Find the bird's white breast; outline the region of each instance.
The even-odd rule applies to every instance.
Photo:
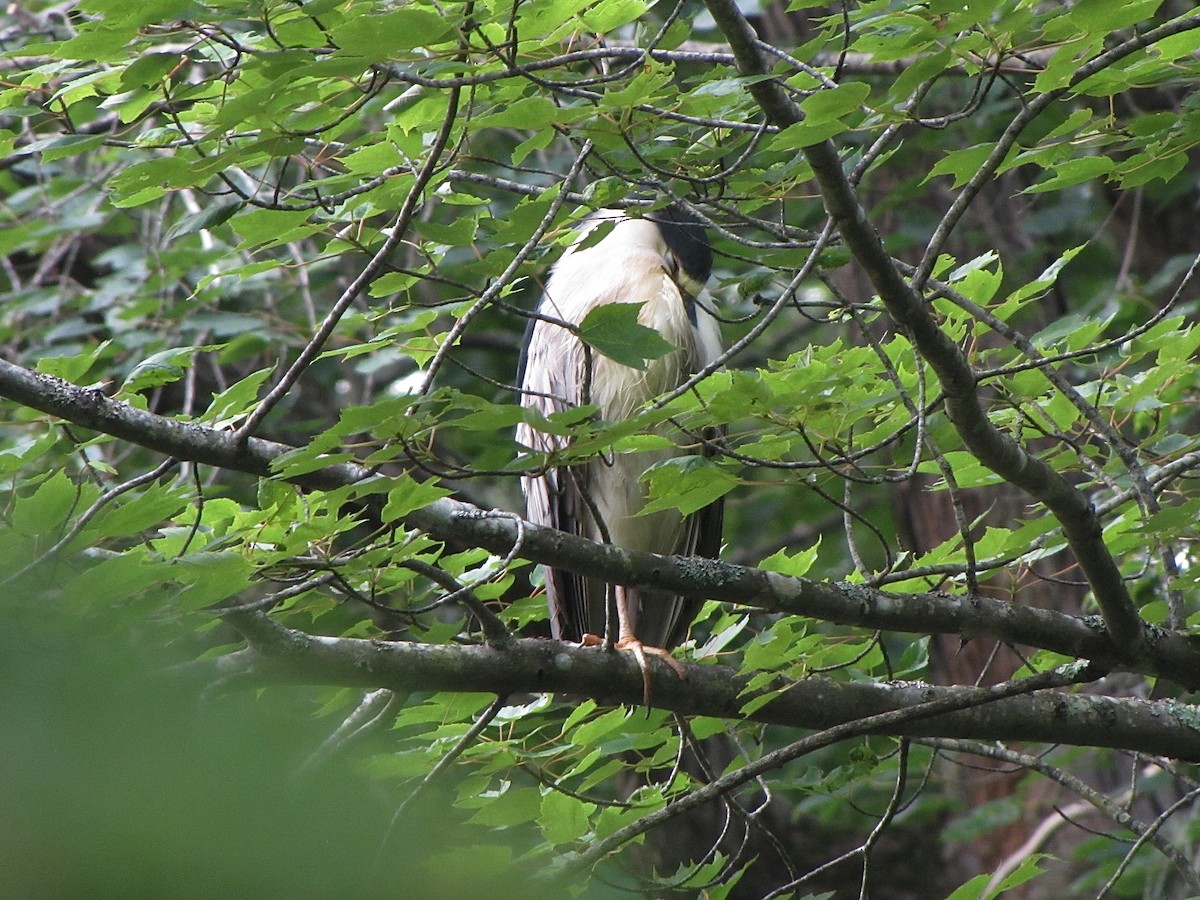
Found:
[[[547,318],[536,321],[530,334],[522,386],[522,403],[546,414],[583,405],[596,405],[601,420],[622,421],[656,397],[676,388],[695,372],[713,362],[721,354],[720,330],[714,318],[698,304],[689,317],[689,306],[671,276],[672,263],[660,226],[649,220],[627,218],[619,211],[601,211],[586,219],[579,238],[553,269],[537,312]],[[671,509],[639,516],[647,501],[647,483],[641,478],[648,467],[689,452],[674,445],[650,451],[600,454],[588,462],[523,478],[529,519],[620,546],[665,554],[694,552],[698,523]],[[638,368],[629,367],[586,347],[569,326],[578,326],[592,310],[609,303],[639,303],[638,322],[653,329],[677,349]],[[546,582],[556,629],[571,631],[603,627],[607,595],[603,583],[588,579],[579,583],[551,578]],[[661,641],[666,641],[674,628],[674,615],[668,605],[649,613],[635,591],[628,615],[631,629],[644,614]],[[550,452],[567,447],[569,438],[540,431],[524,421],[517,428],[517,439],[534,450]],[[588,232],[608,220],[615,224],[599,242],[586,247]],[[665,422],[656,430],[673,440],[679,433]]]
[[[578,383],[590,386],[590,396],[569,398],[572,402],[597,404],[601,418],[612,420],[626,417],[639,406],[678,385],[692,371],[710,362],[720,351],[720,341],[715,322],[701,309],[695,332],[681,293],[667,270],[661,238],[653,249],[627,241],[616,241],[620,228],[595,247],[567,254],[556,267],[547,286],[541,312],[577,325],[596,307],[609,303],[641,303],[638,322],[655,330],[678,350],[647,362],[645,370],[633,369],[595,352],[587,354],[578,338],[564,333],[559,340],[545,341],[557,345],[564,358],[544,361],[563,370],[563,382],[570,383],[578,376]],[[643,225],[657,234],[657,228],[650,223],[624,222],[620,225]],[[583,377],[588,354],[592,363],[590,377]],[[552,323],[540,322],[537,330],[557,328]]]

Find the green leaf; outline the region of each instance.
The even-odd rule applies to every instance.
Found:
[[[1035,279],[1018,288],[1010,294],[1004,303],[1004,307],[1018,304],[1031,297],[1040,294],[1056,282],[1061,271],[1087,245],[1082,245],[1067,249]]]
[[[1168,184],[1178,175],[1188,162],[1188,154],[1181,152],[1163,154],[1160,148],[1154,147],[1144,153],[1140,153],[1121,162],[1116,169],[1116,178],[1122,190],[1126,190],[1146,184],[1156,179]]]
[[[1093,121],[1095,117],[1093,111],[1085,107],[1073,111],[1056,127],[1041,138],[1044,143],[1079,132],[1086,125]]]
[[[215,228],[227,221],[245,206],[243,202],[239,201],[211,202],[201,211],[184,217],[175,223],[168,231],[166,236],[169,241],[190,234]]]
[[[19,155],[41,154],[43,164],[87,152],[101,146],[105,140],[105,135],[83,135],[67,134],[32,142],[22,147]]]
[[[945,900],[993,900],[1005,892],[1026,882],[1043,872],[1038,864],[1042,859],[1052,858],[1045,854],[1033,854],[1022,861],[1020,865],[996,886],[993,890],[988,890],[992,875],[986,873],[972,878],[950,894]]]
[[[416,510],[427,506],[437,500],[450,495],[451,491],[441,487],[432,482],[418,482],[409,477],[397,478],[395,487],[388,491],[388,499],[381,514],[382,521],[386,523],[400,519]]]
[[[790,556],[783,547],[774,554],[760,562],[759,568],[795,577],[802,577],[806,575],[817,558],[820,545],[820,535],[817,540],[812,546]]]
[[[497,111],[477,118],[475,124],[480,127],[517,128],[524,130],[540,130],[545,129],[562,118],[562,114],[557,106],[546,97],[525,97],[503,107]]]
[[[697,455],[686,455],[657,463],[646,470],[643,477],[649,484],[649,501],[638,514],[642,516],[674,508],[684,515],[688,515],[706,507],[740,485],[740,480],[712,459]]]
[[[126,378],[120,389],[120,394],[132,394],[176,381],[182,378],[196,353],[214,349],[212,346],[204,347],[189,346],[164,349],[155,353],[138,363]]]
[[[230,225],[243,239],[242,247],[249,247],[279,240],[280,235],[293,231],[307,224],[310,217],[309,211],[294,211],[267,209],[258,209],[237,216]]]
[[[181,65],[183,59],[179,54],[163,53],[145,53],[133,60],[122,72],[120,82],[122,87],[128,89],[140,87],[158,87],[166,76]]]
[[[556,135],[553,129],[545,128],[535,132],[528,138],[513,149],[512,154],[512,161],[514,165],[520,165],[527,157],[531,153],[545,150],[554,142]]]
[[[381,298],[404,292],[420,282],[420,277],[415,274],[400,272],[391,272],[375,280],[369,288],[368,293],[372,298]]]
[[[707,642],[702,646],[696,649],[693,655],[695,659],[714,658],[739,635],[744,631],[749,621],[749,616],[726,616],[728,624],[718,623]]]
[[[579,328],[579,337],[592,348],[607,357],[628,367],[645,370],[647,361],[657,359],[679,349],[665,339],[655,330],[638,322],[638,317],[644,305],[639,303],[609,303],[596,307],[586,315]]]
[[[579,747],[590,747],[597,744],[614,733],[623,732],[629,724],[630,714],[628,710],[622,707],[607,711],[584,723],[574,727],[570,734],[571,742]]]
[[[1008,875],[996,886],[994,890],[988,893],[988,900],[1001,896],[1005,892],[1026,883],[1044,872],[1039,863],[1046,859],[1055,859],[1049,854],[1036,853],[1024,858],[1018,867]]]
[[[11,518],[12,526],[18,533],[38,537],[47,537],[57,532],[64,524],[67,517],[79,502],[80,490],[61,469],[56,471],[40,485],[30,497],[20,499],[13,510]]]
[[[650,7],[642,0],[602,0],[591,9],[579,16],[588,29],[599,34],[604,34],[618,27],[629,23],[641,17]]]
[[[574,705],[568,713],[562,727],[562,736],[573,735],[576,727],[594,713],[599,706],[595,701],[590,699],[585,699]]]
[[[1110,0],[1077,0],[1067,8],[1066,17],[1076,25],[1082,33],[1103,34],[1132,26],[1149,18],[1162,4],[1164,0],[1124,0],[1117,2]]]
[[[849,113],[858,109],[870,94],[870,84],[855,81],[839,84],[836,88],[820,90],[804,100],[799,106],[807,118],[817,122],[825,122],[831,119],[841,119]]]
[[[1082,183],[1107,174],[1113,170],[1116,164],[1114,160],[1105,156],[1086,156],[1064,161],[1056,165],[1050,173],[1050,177],[1024,189],[1022,193],[1033,194],[1056,190]]]
[[[429,9],[423,9],[414,5],[379,14],[350,16],[332,30],[332,38],[342,54],[380,61],[393,59],[402,51],[429,46],[438,42],[449,34],[453,21]]]
[[[43,357],[38,359],[36,366],[38,372],[54,376],[75,384],[80,384],[85,377],[108,351],[111,342],[104,341],[88,352],[76,355]]]
[[[590,828],[589,816],[596,808],[595,804],[586,803],[555,790],[550,790],[542,796],[538,822],[544,839],[551,844],[560,844],[572,842],[584,836]]]
[[[772,138],[767,146],[774,151],[796,151],[814,145],[847,131],[849,126],[840,119],[835,118],[821,119],[813,117],[787,127]]]
[[[251,587],[255,565],[241,553],[232,551],[192,553],[185,558],[173,562],[171,567],[174,578],[189,585],[175,596],[174,603],[178,608],[185,610],[202,609],[239,593]]]
[[[473,412],[454,420],[454,426],[465,430],[491,432],[511,429],[525,417],[523,408],[515,405],[506,405],[488,404]]]
[[[589,5],[590,0],[531,0],[520,5],[516,22],[522,35],[537,36],[547,35],[556,28],[569,20],[578,12]]]
[[[953,187],[957,188],[965,184],[977,173],[984,162],[995,148],[994,144],[987,143],[948,152],[932,166],[925,178],[925,182],[939,175],[953,175]]]
[[[215,427],[228,425],[245,414],[256,404],[259,388],[274,370],[268,368],[259,370],[250,374],[216,395],[201,418]]]
[[[536,820],[541,809],[541,796],[537,788],[509,788],[500,792],[489,792],[479,799],[486,801],[480,805],[470,819],[472,823],[489,826],[510,827]]]
[[[100,536],[106,538],[121,537],[137,534],[155,527],[184,510],[190,499],[172,485],[153,485],[137,496],[127,500],[119,505],[111,505],[102,510],[89,524],[82,534],[85,539]]]
[[[148,563],[141,554],[125,553],[104,560],[75,577],[63,587],[62,593],[67,602],[75,609],[88,610],[118,601],[127,602],[148,586],[166,581],[168,577],[162,565]]]
[[[191,161],[182,156],[167,156],[136,163],[119,171],[107,182],[111,201],[116,207],[125,208],[138,206],[160,197],[171,190],[207,181],[207,176],[198,176]]]

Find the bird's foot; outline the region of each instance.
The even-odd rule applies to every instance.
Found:
[[[617,650],[627,650],[634,653],[638,658],[644,658],[644,654],[652,655],[663,659],[674,671],[679,678],[686,679],[687,675],[685,667],[667,649],[643,644],[640,640],[631,637],[619,640],[615,645]]]
[[[667,649],[644,644],[635,637],[623,637],[615,643],[615,649],[630,652],[634,655],[642,675],[644,705],[650,706],[652,696],[650,672],[647,655],[656,656],[665,661],[680,679],[687,679],[686,669]],[[602,646],[605,642],[602,636],[586,633],[581,636],[580,645],[585,647]]]
[[[680,679],[687,679],[686,671],[680,662],[673,657],[669,651],[663,648],[646,645],[636,638],[632,637],[624,637],[616,643],[616,649],[632,652],[637,661],[642,674],[643,686],[643,702],[645,706],[650,707],[652,697],[650,671],[646,658],[647,654],[659,657],[665,661],[673,670]]]

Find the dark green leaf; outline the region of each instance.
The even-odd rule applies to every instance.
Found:
[[[171,383],[182,378],[191,362],[198,352],[215,349],[211,347],[194,347],[190,346],[164,349],[153,354],[136,365],[120,388],[121,394],[130,394]]]
[[[245,205],[239,201],[218,202],[208,203],[205,208],[199,212],[183,217],[170,228],[167,233],[167,239],[171,240],[189,234],[212,229],[226,222]]]
[[[639,323],[638,318],[643,306],[639,303],[609,303],[597,307],[587,314],[580,325],[579,333],[580,339],[600,353],[624,365],[638,369],[645,369],[647,361],[657,359],[678,349],[653,329]]]
[[[22,534],[40,537],[48,537],[62,528],[69,513],[78,506],[79,489],[62,470],[55,472],[41,484],[31,496],[18,501],[11,514],[12,527]]]

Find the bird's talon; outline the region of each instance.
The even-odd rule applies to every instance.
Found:
[[[620,650],[628,650],[634,653],[640,659],[644,659],[644,654],[652,655],[660,658],[669,665],[679,678],[686,679],[687,675],[685,667],[674,657],[670,651],[664,648],[646,645],[635,638],[627,638],[616,642],[616,648]]]
[[[680,679],[687,679],[687,673],[682,664],[671,655],[670,651],[663,648],[646,645],[636,638],[629,637],[619,640],[616,644],[616,649],[633,653],[642,673],[643,685],[643,704],[650,707],[652,698],[650,670],[646,657],[647,654],[659,657],[666,662]]]

